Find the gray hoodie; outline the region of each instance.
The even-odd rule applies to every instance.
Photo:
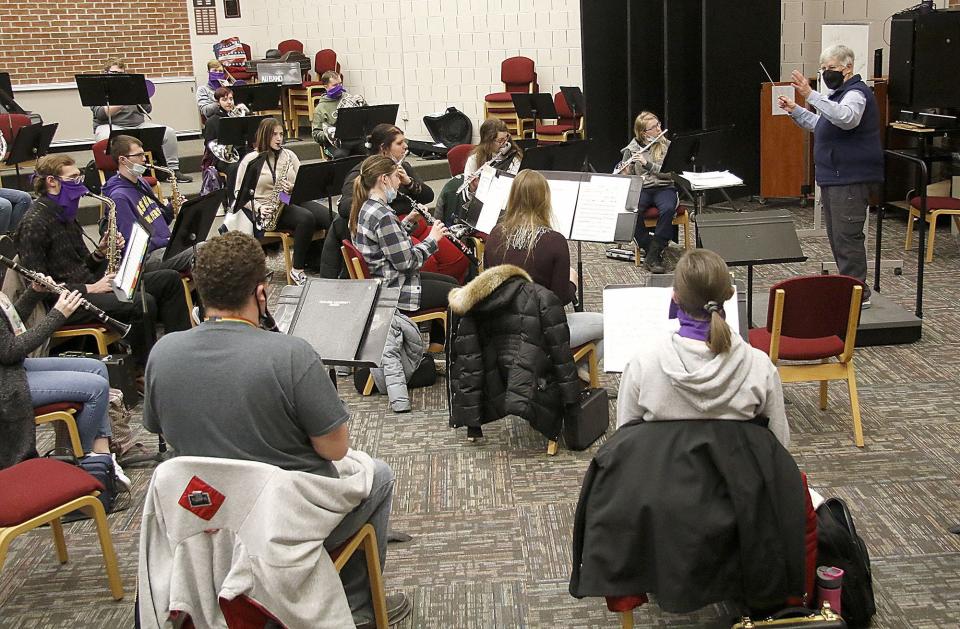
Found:
[[[760,414],[769,418],[769,428],[786,448],[789,444],[789,427],[786,420],[781,381],[777,370],[765,353],[748,345],[739,335],[733,333],[730,351],[714,355],[703,341],[685,338],[671,332],[659,335],[641,347],[624,368],[618,399],[617,427],[639,418],[646,421],[692,419],[749,420]]]

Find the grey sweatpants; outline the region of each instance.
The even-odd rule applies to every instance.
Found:
[[[864,226],[867,209],[872,191],[877,187],[873,184],[851,184],[821,187],[821,198],[826,229],[831,248],[839,273],[856,278],[866,283],[867,260],[866,256]],[[864,289],[863,300],[870,299],[870,288],[867,284]]]

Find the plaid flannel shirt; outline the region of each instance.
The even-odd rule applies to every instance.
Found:
[[[385,280],[387,286],[401,288],[398,308],[405,311],[414,311],[419,308],[421,295],[420,269],[427,259],[437,251],[439,245],[431,239],[415,244],[390,207],[376,200],[368,199],[360,209],[356,234],[353,239],[355,245],[363,256],[369,268],[371,276]]]

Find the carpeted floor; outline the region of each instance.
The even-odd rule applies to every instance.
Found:
[[[361,398],[344,379],[340,387],[353,412],[351,430],[354,446],[386,460],[397,474],[392,526],[413,536],[412,542],[389,546],[387,576],[388,589],[402,589],[413,601],[413,613],[400,627],[615,627],[619,621],[599,599],[575,600],[567,594],[572,521],[582,476],[599,443],[581,453],[562,450],[554,459],[545,456],[545,441],[523,422],[512,417],[490,426],[483,444],[468,444],[464,434],[448,430],[443,383],[413,392],[414,413],[398,416],[389,411],[384,397]],[[955,420],[960,362],[956,276],[960,267],[960,251],[944,223],[934,263],[927,266],[923,338],[913,345],[859,349],[855,354],[867,448],[854,448],[847,393],[841,383],[831,385],[829,411],[818,410],[816,385],[787,385],[788,414],[793,433],[792,451],[813,485],[826,495],[847,499],[872,556],[878,610],[874,627],[955,627],[960,625],[960,538],[946,530],[960,521],[960,428]],[[88,521],[65,526],[71,562],[58,566],[48,531],[36,531],[17,539],[0,576],[0,627],[129,627],[132,623],[140,508],[152,468],[128,469],[135,484],[128,509],[109,516],[128,596],[118,603],[109,598],[94,530]],[[644,274],[630,263],[605,259],[601,245],[584,244],[587,309],[598,310],[603,285],[640,282]],[[757,268],[757,285],[762,288],[789,275],[819,272],[819,260],[830,260],[825,237],[803,239],[808,263]],[[694,627],[715,624],[716,609],[681,617],[661,613],[654,604],[636,611],[638,626]],[[906,256],[903,276],[884,271],[883,294],[912,309],[916,282],[916,251]],[[901,258],[904,217],[893,215],[884,225],[885,256]],[[791,206],[799,228],[812,226],[811,209]],[[615,393],[619,379],[604,375],[604,385]],[[667,258],[674,263],[681,250],[671,247]],[[155,444],[153,436],[142,434],[144,443]],[[278,255],[270,263],[279,268]]]

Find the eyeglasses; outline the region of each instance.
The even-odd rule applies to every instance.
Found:
[[[646,131],[652,131],[660,128],[662,124],[658,121],[651,126],[645,128]]]
[[[842,72],[845,67],[846,66],[833,65],[829,65],[831,66],[821,66],[820,69],[821,72],[829,71],[831,70],[836,71],[840,71]]]
[[[129,159],[140,158],[145,158],[145,152],[139,152],[141,153],[129,154],[123,156],[127,158]]]
[[[72,177],[67,177],[59,176],[58,178],[62,181],[67,182],[78,183],[82,183],[84,180],[84,174],[80,173]]]
[[[261,281],[261,283],[268,284],[270,284],[275,272],[271,270],[265,274],[265,275]]]

